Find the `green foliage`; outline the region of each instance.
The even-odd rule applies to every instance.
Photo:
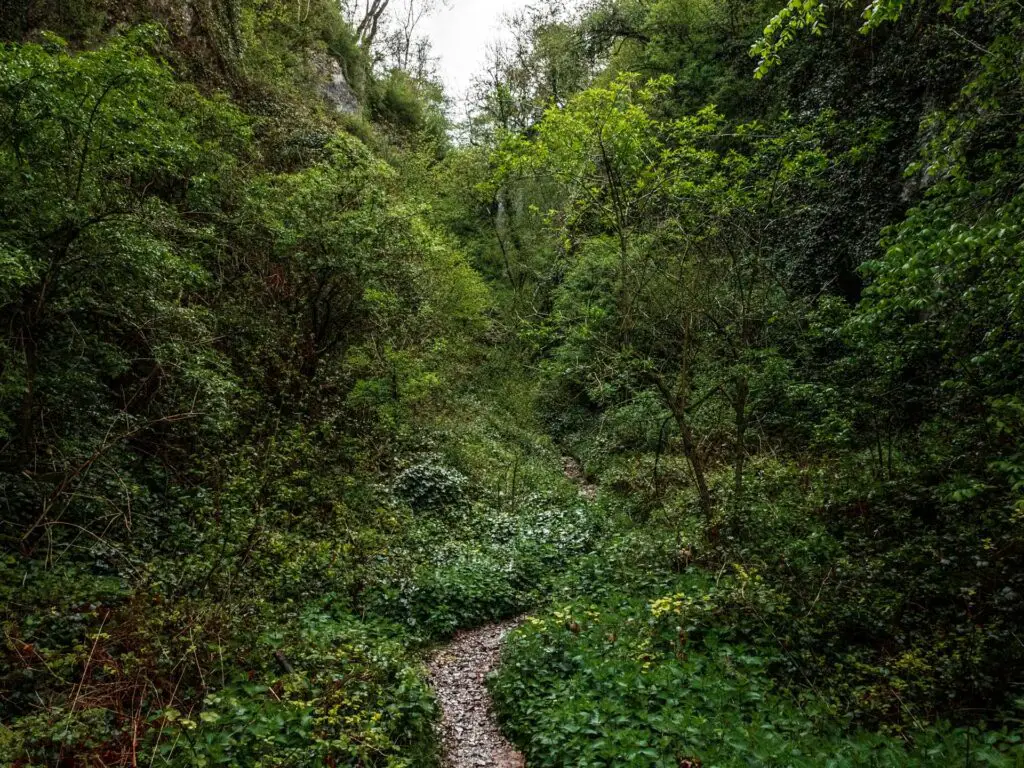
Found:
[[[217,692],[205,695],[200,712],[182,712],[169,707],[157,713],[164,734],[153,746],[155,754],[173,765],[223,765],[286,766],[335,764],[389,766],[432,765],[433,702],[415,664],[405,656],[403,647],[392,639],[394,630],[312,611],[294,620],[297,630],[268,632],[257,639],[252,658],[280,659],[277,670],[264,670],[265,683],[244,678],[218,686]]]
[[[410,467],[399,474],[395,481],[395,489],[398,495],[416,511],[436,511],[455,506],[462,500],[466,478],[455,470],[432,463],[422,463]]]
[[[447,127],[444,116],[444,99],[440,88],[431,82],[412,77],[403,70],[395,69],[379,80],[369,102],[370,111],[374,118],[407,142],[413,135],[436,146],[443,145]]]
[[[239,146],[248,134],[244,118],[222,102],[208,101],[173,81],[168,70],[144,51],[161,36],[154,28],[143,28],[95,52],[73,56],[55,39],[48,46],[6,46],[3,51],[2,102],[8,128],[0,155],[5,216],[0,234],[7,263],[3,313],[12,330],[4,341],[3,404],[8,469],[23,467],[35,492],[58,494],[82,482],[104,483],[103,472],[84,472],[127,440],[154,425],[201,418],[191,406],[201,397],[206,423],[220,419],[235,385],[210,344],[202,341],[213,324],[205,308],[182,301],[182,293],[202,291],[209,278],[198,246],[203,234],[180,217],[179,208],[198,201],[206,180],[231,170],[229,149]],[[79,353],[68,357],[64,343],[77,337]],[[182,374],[160,387],[170,369]],[[7,476],[13,491],[26,480]]]
[[[645,601],[634,592],[611,594],[597,604],[585,600],[561,605],[539,617],[532,618],[509,639],[499,672],[492,684],[500,714],[532,764],[547,766],[578,765],[676,766],[681,764],[732,765],[931,765],[944,760],[975,760],[995,765],[1014,765],[1020,754],[1019,734],[993,731],[986,734],[939,725],[917,734],[909,748],[900,740],[850,728],[810,691],[797,695],[778,687],[766,672],[784,652],[783,648],[745,642],[743,625],[786,608],[760,578],[736,566],[737,574],[710,582],[698,576],[678,577],[662,587],[681,591]]]
[[[722,695],[664,729],[659,717],[689,711],[674,678],[662,684],[644,676],[637,659],[608,661],[615,649],[553,631],[523,634],[523,651],[497,685],[512,730],[538,764],[681,764],[685,761],[814,764],[924,764],[940,759],[1009,763],[1018,686],[999,682],[1022,661],[1010,633],[1020,620],[1020,269],[1020,9],[1007,3],[954,6],[875,4],[860,19],[847,8],[793,3],[774,16],[760,44],[762,85],[730,83],[733,52],[750,44],[742,25],[715,28],[737,5],[599,3],[579,22],[609,57],[594,83],[496,147],[496,198],[517,203],[494,216],[499,232],[546,225],[548,270],[534,270],[537,320],[522,332],[545,375],[539,402],[553,430],[608,490],[624,493],[621,509],[676,550],[653,569],[696,562],[720,574],[736,566],[763,579],[771,590],[739,611],[722,607],[713,623],[718,644],[761,659],[758,694],[771,703],[770,729],[792,727],[782,744],[762,747],[760,730],[726,745],[694,722],[703,712],[734,713],[737,723],[761,722],[727,696],[738,684],[716,668],[706,686]],[[586,590],[568,592],[575,608],[595,603],[599,612],[660,596],[597,567]],[[692,659],[663,659],[683,680],[718,662],[717,649],[696,648]],[[613,614],[599,632],[634,636],[646,626],[637,607]],[[724,94],[726,111],[706,107],[709,92]],[[842,718],[864,729],[844,740]],[[656,712],[662,689],[677,696]],[[693,596],[716,591],[697,583]],[[788,67],[775,66],[785,47]]]
[[[447,236],[426,223],[427,208],[381,157],[382,135],[368,127],[376,152],[324,112],[304,47],[337,33],[317,5],[309,27],[295,28],[294,7],[243,8],[226,29],[225,70],[242,96],[203,95],[159,56],[181,42],[155,25],[126,30],[83,52],[48,34],[42,44],[4,43],[0,50],[0,309],[6,328],[0,347],[0,483],[4,492],[2,547],[3,763],[42,765],[71,761],[129,765],[142,755],[180,765],[431,765],[434,760],[433,708],[419,667],[405,650],[414,641],[393,625],[364,623],[366,584],[386,579],[376,568],[389,548],[402,548],[406,570],[425,556],[398,543],[418,525],[410,510],[386,488],[401,453],[414,454],[445,405],[438,395],[461,375],[476,335],[487,328],[488,290]],[[291,103],[296,112],[281,120],[276,110]],[[258,51],[247,36],[263,36]]]
[[[625,72],[639,72],[649,78],[669,73],[675,80],[670,99],[659,105],[666,113],[676,116],[690,114],[709,104],[714,104],[729,118],[742,119],[756,116],[765,98],[750,77],[747,49],[765,14],[775,8],[756,1],[740,0],[715,4],[691,0],[660,0],[652,3],[630,2],[600,2],[592,4],[580,25],[589,39],[609,48],[611,52],[608,68],[600,77]]]
[[[493,690],[507,727],[535,765],[1018,765],[1024,610],[1024,312],[1020,4],[850,4],[603,0],[571,12],[550,4],[517,15],[475,90],[463,147],[451,144],[445,94],[424,72],[387,69],[329,2],[131,3],[9,3],[0,10],[0,432],[0,721],[0,762],[16,765],[347,765],[404,767],[437,765],[433,706],[416,653],[459,629],[535,610],[511,640]],[[360,107],[335,113],[323,93],[343,76]],[[755,79],[746,54],[767,17]]]
[[[417,639],[428,642],[448,636],[456,630],[513,616],[526,610],[550,590],[557,576],[578,556],[595,548],[605,531],[605,515],[583,503],[574,488],[563,478],[558,454],[547,439],[538,436],[529,400],[518,401],[509,394],[529,384],[500,369],[488,371],[495,378],[478,380],[477,388],[489,381],[505,395],[499,405],[478,399],[479,394],[461,402],[457,417],[443,416],[438,433],[445,462],[440,457],[409,467],[395,481],[415,494],[409,501],[445,498],[444,505],[414,512],[416,523],[409,525],[405,539],[393,539],[385,556],[378,560],[373,578],[361,599],[369,613],[400,623]]]

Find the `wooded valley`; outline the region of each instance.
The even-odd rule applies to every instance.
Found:
[[[418,25],[430,0],[6,0],[0,11],[0,766],[195,766],[427,768],[446,764],[426,658],[457,632],[519,617],[487,682],[500,728],[530,766],[672,768],[763,766],[1024,766],[1024,8],[1018,0],[583,0],[578,6],[543,0],[512,16],[467,95],[446,93]]]

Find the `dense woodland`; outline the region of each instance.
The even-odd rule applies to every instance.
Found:
[[[590,0],[575,8],[541,3],[513,17],[463,104],[443,90],[416,25],[429,4],[339,6],[335,0],[7,0],[0,10],[0,764],[14,766],[355,766],[427,768],[441,763],[423,654],[458,630],[525,613],[489,686],[504,729],[533,766],[1021,766],[1024,754],[1024,8],[1015,0],[846,0]],[[566,461],[599,490],[581,495]]]

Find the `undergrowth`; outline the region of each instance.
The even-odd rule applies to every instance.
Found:
[[[756,468],[754,488],[760,501],[740,524],[724,515],[717,543],[700,536],[702,521],[681,511],[694,506],[685,487],[637,520],[637,497],[603,491],[598,502],[606,520],[617,521],[595,551],[576,557],[556,585],[550,601],[509,637],[491,686],[505,729],[525,753],[530,766],[841,766],[1020,765],[1024,758],[1019,717],[961,712],[954,722],[926,704],[933,688],[975,666],[991,669],[1000,655],[1015,652],[999,643],[998,624],[982,638],[971,631],[948,637],[941,627],[917,625],[878,566],[887,557],[908,558],[905,551],[876,550],[861,568],[838,544],[828,516],[813,511],[823,498],[807,484],[807,471],[763,461]],[[881,654],[873,640],[879,620],[905,623]]]
[[[582,503],[575,487],[561,475],[560,456],[550,441],[537,433],[527,409],[472,396],[463,402],[456,422],[445,413],[421,432],[389,479],[364,478],[348,488],[344,528],[307,526],[263,534],[233,561],[245,563],[224,571],[221,539],[193,526],[193,541],[139,563],[149,576],[137,582],[105,564],[112,555],[100,552],[92,566],[64,557],[51,563],[8,556],[1,562],[0,595],[5,605],[6,712],[13,714],[0,729],[0,762],[24,767],[50,765],[56,756],[91,753],[106,761],[179,766],[305,766],[346,764],[398,768],[427,768],[438,761],[433,724],[438,714],[426,681],[420,654],[457,630],[518,614],[542,600],[571,560],[595,547],[604,529],[602,514]],[[303,493],[304,478],[284,476],[275,493]]]

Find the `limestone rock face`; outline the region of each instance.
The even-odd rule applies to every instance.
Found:
[[[340,65],[331,59],[327,72],[327,80],[322,89],[324,97],[339,112],[347,114],[355,114],[361,112],[361,106],[355,92],[348,82]]]

